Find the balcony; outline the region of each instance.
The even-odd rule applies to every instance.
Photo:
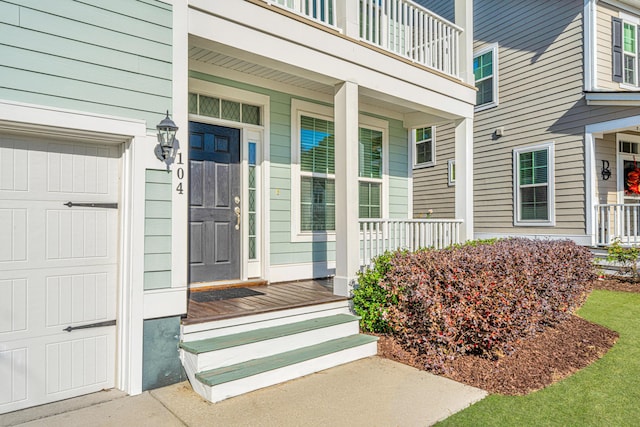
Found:
[[[342,2],[347,2],[351,0],[264,0],[268,3],[288,10],[327,27],[332,28],[346,35],[414,62],[456,78],[460,78],[459,45],[463,29],[410,0],[359,0],[357,12],[357,34],[349,34],[348,29],[339,27],[338,22],[350,22],[347,16],[345,20],[339,15],[342,9],[348,14],[348,7],[340,7]]]

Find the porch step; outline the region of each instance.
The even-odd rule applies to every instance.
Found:
[[[196,379],[203,385],[206,392],[205,399],[215,402],[244,393],[287,381],[326,369],[376,354],[377,350],[377,337],[359,334],[336,339],[263,358],[249,361],[196,374]]]
[[[299,312],[297,316],[286,316],[277,319],[278,323],[272,326],[273,319],[265,319],[266,326],[262,327],[259,321],[251,323],[252,328],[198,340],[182,341],[180,345],[181,359],[194,390],[210,401],[214,402],[264,387],[275,384],[375,354],[377,350],[377,338],[358,334],[358,317],[344,313],[322,316],[312,313],[314,317],[301,320]],[[236,327],[226,324],[222,330],[237,331]],[[199,334],[206,332],[200,329]]]

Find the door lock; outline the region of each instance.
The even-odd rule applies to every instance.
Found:
[[[234,199],[235,204],[238,205],[239,205],[240,201],[240,200],[239,196],[235,196]]]

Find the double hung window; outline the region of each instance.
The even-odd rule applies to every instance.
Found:
[[[475,85],[477,89],[476,98],[476,110],[480,110],[498,105],[497,59],[498,47],[494,45],[477,52],[474,56],[473,66]]]
[[[549,143],[538,146],[518,149],[514,150],[514,165],[515,177],[514,188],[515,210],[515,225],[553,225],[554,221],[553,161],[553,144]]]

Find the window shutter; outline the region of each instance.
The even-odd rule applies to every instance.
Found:
[[[623,82],[623,51],[622,47],[623,41],[622,20],[614,17],[612,20],[612,80],[615,82]]]

